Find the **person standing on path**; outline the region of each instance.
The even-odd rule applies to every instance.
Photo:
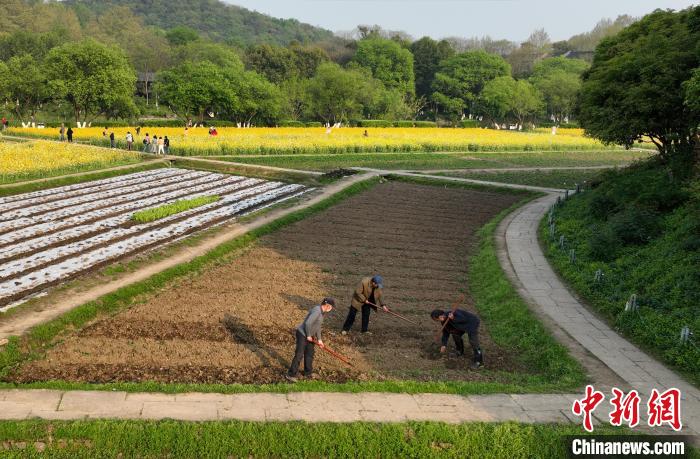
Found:
[[[132,132],[127,132],[126,137],[127,150],[130,151],[132,151],[132,147],[134,139],[132,134],[130,133]]]
[[[386,313],[388,310],[383,301],[383,278],[379,275],[375,275],[374,277],[364,277],[353,293],[350,308],[341,333],[345,336],[353,326],[358,310],[361,309],[362,313],[362,318],[361,333],[367,333],[371,308],[377,311],[380,305]]]
[[[158,154],[160,155],[164,155],[165,153],[165,146],[163,137],[159,137],[157,141]]]
[[[110,145],[112,149],[116,148],[115,134],[114,134],[113,130],[111,130],[109,135],[110,141]]]
[[[158,136],[154,135],[151,140],[151,153],[156,154],[158,153]]]
[[[300,364],[303,358],[304,364],[304,376],[308,378],[313,374],[313,362],[315,351],[315,345],[314,340],[322,349],[324,346],[321,335],[321,331],[324,315],[332,311],[335,306],[335,299],[328,297],[322,300],[321,304],[310,309],[305,319],[295,330],[296,340],[296,345],[295,354],[287,374],[285,377],[289,382],[296,382]]]
[[[7,126],[7,118],[3,116],[2,120],[1,121],[1,127],[3,131],[6,130]]]
[[[68,143],[72,143],[73,141],[73,132],[72,127],[69,127],[66,134],[67,134],[67,139]]]
[[[59,139],[62,143],[63,142],[67,139],[65,137],[66,131],[65,124],[61,122],[61,126],[59,130]]]
[[[464,350],[463,335],[467,333],[473,353],[472,368],[476,369],[483,366],[483,353],[480,347],[479,336],[479,331],[480,319],[476,315],[464,310],[456,309],[455,311],[447,313],[441,309],[436,309],[431,312],[431,319],[439,323],[442,328],[441,346],[440,352],[445,353],[450,335],[455,343],[458,355],[464,355]]]
[[[165,136],[163,141],[164,145],[164,151],[166,155],[169,155],[170,153],[170,141],[168,137],[169,136]]]
[[[146,133],[144,138],[143,141],[144,148],[143,149],[143,153],[148,153],[149,149],[150,141],[151,143],[150,138],[148,133]]]

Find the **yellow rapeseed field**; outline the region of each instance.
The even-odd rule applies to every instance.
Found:
[[[131,153],[119,150],[111,150],[81,145],[76,145],[38,140],[18,143],[0,142],[0,181],[5,183],[25,179],[46,177],[55,175],[105,167],[139,161],[141,157],[136,153]]]
[[[324,128],[218,128],[218,136],[210,136],[207,128],[190,128],[185,135],[185,128],[150,128],[141,129],[140,136],[135,138],[136,148],[143,149],[142,140],[146,133],[170,139],[172,153],[180,155],[201,155],[301,153],[401,152],[406,151],[497,151],[588,150],[606,148],[597,141],[583,136],[583,131],[575,129],[561,129],[557,135],[552,135],[550,130],[530,132],[515,132],[486,129],[426,128],[341,128],[328,131]],[[104,128],[93,128],[75,129],[74,139],[99,144],[108,144],[108,139],[103,134]],[[46,129],[13,129],[13,133],[32,136],[53,135]],[[127,132],[135,133],[134,128],[115,128],[113,131],[120,145],[124,145]]]

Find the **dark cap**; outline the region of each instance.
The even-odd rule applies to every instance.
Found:
[[[333,307],[335,307],[336,303],[335,304],[335,299],[331,297],[327,297],[322,300],[321,304],[327,304]]]
[[[434,320],[438,319],[440,316],[445,315],[445,313],[444,311],[439,309],[436,309],[431,312],[431,318]]]
[[[378,275],[376,275],[372,278],[372,282],[375,282],[373,283],[377,284],[378,288],[383,288],[383,280],[382,276]]]

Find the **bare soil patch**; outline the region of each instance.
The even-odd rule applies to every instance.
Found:
[[[89,382],[139,381],[222,383],[266,383],[281,381],[294,349],[293,329],[323,296],[335,296],[339,307],[326,318],[323,340],[334,349],[350,357],[355,367],[349,368],[318,349],[316,368],[319,379],[335,382],[390,379],[491,381],[499,378],[499,371],[525,371],[512,353],[493,344],[486,323],[482,323],[481,335],[488,371],[468,371],[469,357],[440,356],[435,339],[436,327],[428,317],[434,307],[447,308],[467,285],[468,258],[475,244],[475,232],[498,213],[520,199],[512,195],[389,182],[347,200],[319,214],[264,237],[231,262],[211,268],[197,276],[184,279],[130,309],[102,320],[62,338],[45,356],[18,369],[9,379],[19,382],[62,380]],[[418,327],[383,313],[372,313],[369,336],[359,334],[359,314],[352,333],[343,337],[339,332],[347,313],[353,288],[362,277],[376,273],[384,275],[386,302],[398,312],[419,323]],[[474,310],[469,298],[463,307]]]

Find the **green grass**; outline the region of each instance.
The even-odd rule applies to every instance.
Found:
[[[504,183],[508,183],[552,188],[567,189],[574,189],[577,184],[583,184],[590,181],[600,174],[601,170],[540,170],[536,171],[514,171],[492,172],[459,172],[441,173],[438,175]]]
[[[408,380],[357,382],[342,384],[333,384],[320,381],[306,381],[295,384],[247,385],[135,383],[91,384],[57,381],[26,384],[19,386],[26,388],[121,390],[132,392],[219,392],[223,393],[256,392],[327,391],[357,392],[368,391],[418,393],[423,392],[467,394],[472,393],[534,392],[539,393],[573,390],[585,380],[582,370],[549,335],[530,312],[505,277],[498,264],[492,234],[498,222],[508,212],[504,212],[481,232],[482,242],[478,253],[471,262],[471,271],[477,280],[471,282],[473,295],[482,314],[497,331],[497,342],[518,352],[533,371],[529,373],[490,372],[495,382],[425,382]],[[239,252],[260,237],[326,209],[348,197],[362,192],[377,184],[377,179],[358,183],[312,207],[296,212],[218,247],[205,255],[157,274],[146,280],[123,288],[99,299],[81,306],[52,321],[34,328],[22,338],[12,337],[0,354],[0,378],[5,378],[12,369],[31,359],[41,358],[45,350],[67,333],[79,329],[99,316],[111,315],[140,302],[184,276],[201,274],[212,264],[230,262]],[[404,179],[410,182],[473,189],[485,189],[459,183],[448,183],[432,179]],[[18,387],[11,383],[0,383],[0,388]],[[521,323],[521,329],[511,323],[514,317]],[[537,356],[547,355],[553,358],[538,361]],[[520,192],[529,199],[537,195]]]
[[[26,193],[46,189],[77,184],[92,181],[104,179],[122,175],[168,167],[168,163],[163,161],[140,165],[134,165],[134,167],[117,170],[96,172],[78,176],[53,179],[34,183],[0,187],[0,197]]]
[[[220,196],[202,196],[197,198],[179,200],[172,203],[134,213],[132,217],[132,220],[139,223],[146,223],[151,222],[192,209],[216,202],[220,200]]]
[[[695,179],[695,192],[690,191],[693,181],[680,184],[669,181],[670,175],[666,169],[653,164],[641,164],[627,170],[606,173],[598,187],[573,197],[554,210],[556,235],[551,239],[546,218],[540,223],[540,238],[549,261],[573,289],[606,318],[610,324],[633,342],[682,374],[696,386],[700,385],[700,343],[697,338],[700,332],[700,183]],[[683,343],[679,340],[681,329],[686,326],[695,333],[695,342]],[[638,311],[625,312],[625,304],[633,293],[637,295]],[[600,269],[603,274],[600,282],[595,282],[595,272]],[[575,250],[576,260],[572,264],[569,258],[570,250]],[[564,250],[559,245],[560,235],[565,237]],[[608,213],[605,217],[596,215],[604,211]]]
[[[427,153],[423,152],[403,153],[381,153],[369,154],[363,153],[300,155],[216,156],[218,160],[295,169],[325,171],[341,168],[362,167],[396,170],[456,169],[519,167],[538,167],[557,166],[562,167],[579,166],[620,165],[649,156],[648,152],[617,150],[605,150],[603,151],[584,151],[554,152],[548,151],[487,153],[479,152],[449,153]]]
[[[286,457],[371,458],[466,457],[483,458],[566,458],[568,445],[565,436],[585,435],[580,426],[506,423],[473,423],[456,425],[432,422],[376,423],[355,423],[251,422],[229,421],[190,423],[167,420],[161,421],[49,421],[0,421],[0,437],[9,448],[2,453],[5,458],[40,458],[154,457],[202,458],[249,457],[253,458]],[[596,433],[621,434],[629,431],[607,428],[598,429]],[[45,450],[38,452],[35,446],[38,441]]]

